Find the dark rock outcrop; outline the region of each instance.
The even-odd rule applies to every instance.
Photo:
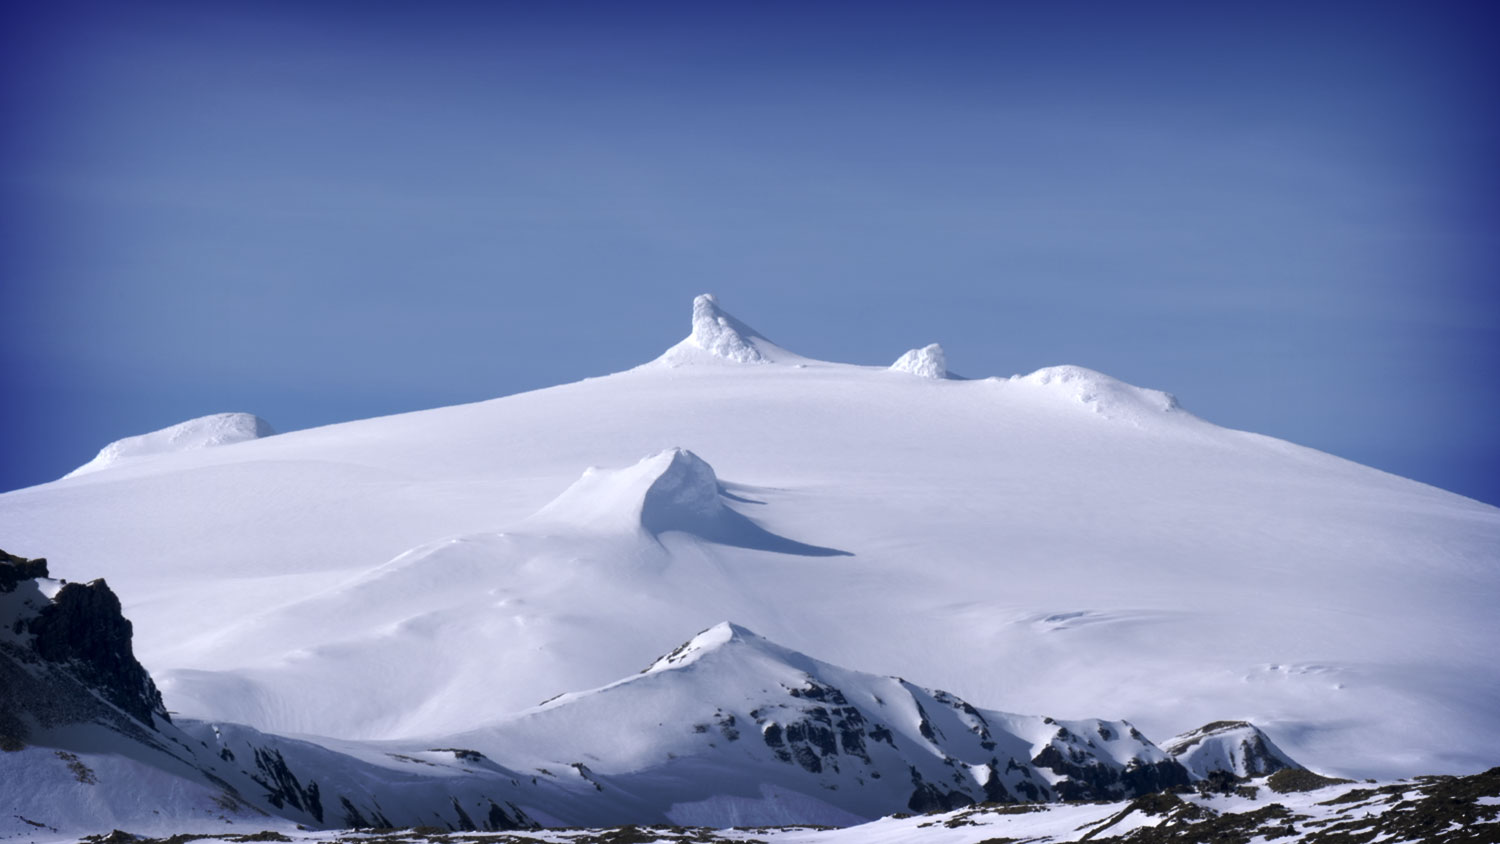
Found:
[[[48,577],[46,560],[19,557],[0,551],[0,594],[7,595],[0,624],[11,635],[0,643],[0,746],[13,751],[24,746],[33,728],[50,728],[72,723],[97,722],[153,744],[156,740],[146,736],[155,729],[154,717],[169,721],[159,693],[145,669],[135,660],[131,646],[132,624],[122,616],[119,600],[101,579],[88,584],[62,584],[49,599],[39,580]]]
[[[131,643],[133,632],[132,623],[123,616],[120,601],[102,578],[86,584],[69,583],[62,586],[50,603],[26,623],[25,630],[34,635],[31,648],[44,661],[67,666],[77,677],[123,711],[149,726],[154,716],[169,720],[159,692],[147,672],[134,657]]]
[[[20,582],[48,576],[47,563],[45,558],[29,559],[10,554],[0,549],[0,593],[12,593]]]
[[[1187,770],[1174,760],[1130,764],[1122,769],[1070,754],[1066,755],[1055,745],[1048,745],[1032,760],[1032,764],[1068,778],[1056,783],[1054,787],[1059,799],[1070,801],[1117,799],[1142,795],[1190,784],[1191,779]]]

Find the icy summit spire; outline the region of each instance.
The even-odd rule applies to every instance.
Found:
[[[672,366],[724,363],[745,364],[780,363],[801,363],[808,359],[778,346],[751,327],[725,311],[712,294],[702,294],[693,299],[692,330],[690,335],[669,349],[657,361]]]
[[[722,309],[713,294],[702,294],[694,298],[693,307],[691,341],[699,347],[719,357],[742,363],[758,363],[766,360],[751,339],[764,339],[760,334]]]

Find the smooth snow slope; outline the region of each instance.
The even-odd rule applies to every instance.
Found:
[[[225,448],[166,454],[0,496],[0,533],[10,551],[51,558],[54,573],[108,577],[135,623],[138,655],[162,684],[169,707],[195,717],[243,721],[263,729],[362,738],[461,732],[559,693],[601,685],[640,667],[690,634],[728,617],[788,646],[879,674],[897,674],[998,710],[1131,719],[1149,735],[1168,736],[1216,719],[1246,719],[1265,727],[1289,754],[1318,770],[1366,777],[1483,769],[1500,757],[1500,674],[1489,652],[1500,638],[1500,509],[1281,441],[1217,427],[1182,411],[1171,397],[1077,367],[1054,367],[1025,377],[950,380],[806,359],[781,349],[701,296],[694,306],[693,334],[655,361],[622,373],[486,402],[293,432]],[[656,471],[641,460],[684,448],[708,465],[735,530],[653,529],[641,520]],[[628,474],[618,498],[573,487],[586,467]]]

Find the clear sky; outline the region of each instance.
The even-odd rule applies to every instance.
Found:
[[[1500,292],[1500,124],[1493,28],[1483,3],[800,2],[188,3],[8,3],[0,27],[0,349],[7,413],[0,490],[47,481],[86,461],[106,442],[212,412],[250,410],[285,430],[504,395],[628,368],[686,336],[691,296],[704,291],[780,344],[811,357],[883,365],[911,346],[941,341],[955,372],[1004,376],[1068,362],[1176,394],[1187,409],[1223,425],[1269,433],[1500,505]]]

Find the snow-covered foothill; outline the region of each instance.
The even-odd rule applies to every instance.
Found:
[[[477,750],[515,769],[562,769],[581,759],[604,794],[627,795],[638,803],[626,816],[649,817],[657,810],[678,824],[719,826],[788,823],[847,824],[899,811],[931,811],[979,802],[1096,799],[1142,794],[1191,781],[1184,769],[1126,722],[1085,719],[1066,721],[979,709],[953,694],[826,663],[770,641],[737,624],[725,622],[709,628],[633,676],[592,691],[564,694],[531,710],[441,741]],[[533,816],[562,810],[524,805]]]
[[[272,436],[276,433],[269,423],[254,414],[234,412],[213,414],[185,421],[153,432],[121,439],[106,445],[93,459],[63,476],[72,477],[105,469],[123,462],[132,462],[164,454],[221,446]]]
[[[891,365],[890,370],[903,372],[925,378],[937,380],[950,378],[944,351],[939,344],[935,343],[920,348],[912,349],[906,352]]]
[[[1223,771],[1238,777],[1255,777],[1266,776],[1284,769],[1301,769],[1300,765],[1273,743],[1261,729],[1245,721],[1218,721],[1166,740],[1162,747],[1198,779],[1217,771]]]

